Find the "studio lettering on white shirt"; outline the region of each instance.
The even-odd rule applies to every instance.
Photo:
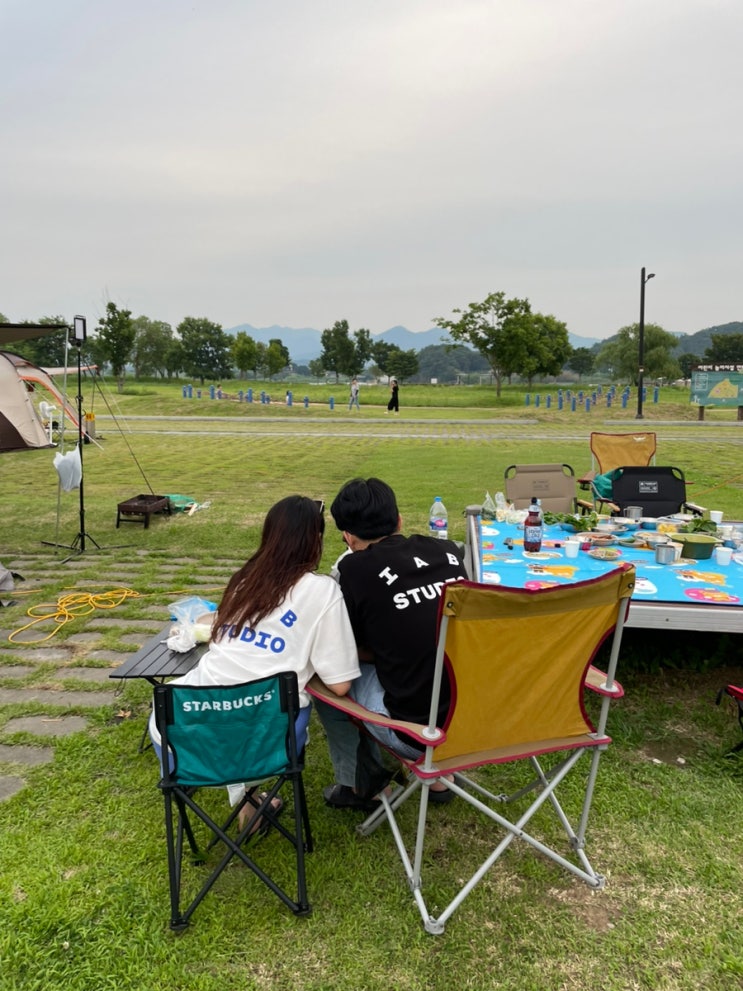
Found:
[[[274,653],[280,653],[287,647],[284,639],[259,630],[255,630],[247,626],[238,632],[236,625],[225,625],[221,626],[222,634],[232,640],[238,639],[261,649],[269,649]],[[280,622],[290,629],[298,619],[297,614],[289,610],[280,616]]]

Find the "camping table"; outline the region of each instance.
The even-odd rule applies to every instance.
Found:
[[[200,643],[184,653],[169,649],[166,642],[173,624],[170,622],[157,634],[149,640],[125,662],[111,673],[110,678],[121,679],[142,678],[154,685],[168,678],[185,674],[193,668],[209,645],[205,643]]]
[[[163,681],[167,678],[180,676],[190,671],[197,663],[208,647],[207,643],[200,643],[189,650],[184,652],[173,651],[167,647],[167,641],[172,625],[171,621],[157,634],[150,639],[132,656],[110,674],[110,678],[121,679],[142,678],[154,685]],[[147,725],[138,748],[140,753],[145,749],[147,736]]]
[[[523,550],[523,526],[493,521],[481,521],[480,516],[468,510],[467,535],[471,573],[475,581],[529,588],[588,580],[613,569],[620,560],[636,566],[637,579],[628,614],[627,627],[743,633],[743,552],[736,552],[737,559],[727,566],[718,566],[713,559],[661,565],[656,563],[653,551],[613,545],[620,551],[620,557],[614,561],[596,560],[582,550],[576,559],[566,559],[563,545],[569,534],[557,526],[544,526],[542,549],[539,557],[526,555]],[[509,539],[512,543],[512,550],[504,542]]]

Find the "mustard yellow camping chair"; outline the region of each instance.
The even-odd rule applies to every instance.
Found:
[[[631,466],[644,467],[654,464],[657,447],[657,437],[654,431],[637,431],[630,433],[618,433],[594,432],[590,434],[589,445],[591,453],[591,469],[578,480],[581,488],[592,491],[595,510],[605,509],[608,500],[600,497],[593,485],[594,478],[598,475],[603,475],[622,467]]]
[[[442,595],[434,686],[428,726],[403,723],[373,714],[350,700],[336,697],[315,679],[309,687],[313,694],[365,723],[383,723],[414,737],[424,749],[418,761],[401,761],[409,773],[408,784],[381,798],[380,806],[359,828],[367,836],[387,820],[426,932],[441,933],[452,914],[516,839],[596,889],[604,886],[604,877],[595,871],[586,854],[586,831],[601,754],[612,742],[606,732],[610,703],[624,693],[615,678],[624,622],[634,584],[634,567],[624,564],[592,581],[532,590],[458,582],[447,585]],[[429,788],[439,781],[485,819],[472,823],[470,849],[488,848],[483,862],[464,865],[460,855],[449,855],[451,880],[444,882],[453,896],[435,916],[426,899],[444,904],[446,896],[427,876],[447,861],[445,831],[428,818]],[[487,765],[502,764],[521,771],[516,792],[506,795],[490,791],[492,772],[470,776]],[[445,727],[437,728],[435,721],[444,669],[448,670],[454,699]],[[605,640],[611,640],[606,674],[592,666],[597,651]],[[408,818],[400,814],[404,805],[413,799],[419,804],[414,838]],[[586,688],[599,695],[595,726],[583,701]],[[539,815],[540,830],[530,831],[531,820],[541,808],[554,814],[547,824]],[[558,787],[570,776],[567,798],[558,797]],[[562,839],[560,845],[552,839],[555,819]]]
[[[654,462],[657,446],[656,432],[638,431],[631,433],[614,433],[592,432],[589,441],[592,458],[592,469],[595,473],[602,474],[619,467],[630,466],[647,466]]]

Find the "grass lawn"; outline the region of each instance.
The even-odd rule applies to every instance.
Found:
[[[162,805],[153,755],[136,752],[150,697],[147,684],[127,684],[115,705],[94,709],[87,729],[57,742],[54,762],[24,771],[29,786],[0,805],[0,991],[102,991],[108,989],[211,991],[462,988],[723,991],[743,985],[740,809],[743,785],[742,759],[723,756],[741,735],[730,709],[713,705],[717,688],[743,676],[741,637],[630,631],[620,674],[627,697],[613,708],[609,732],[615,741],[605,756],[588,833],[588,855],[608,879],[605,889],[595,893],[517,843],[457,911],[441,937],[425,935],[385,827],[366,840],[354,835],[358,816],[325,808],[320,791],[333,778],[320,726],[313,720],[306,778],[316,849],[307,862],[312,916],[297,920],[243,868],[231,867],[198,910],[184,935],[170,933]],[[345,384],[331,412],[328,387],[318,387],[309,406],[183,399],[180,384],[145,384],[94,401],[100,445],[85,445],[85,531],[103,547],[52,569],[66,555],[40,541],[69,544],[79,530],[79,492],[59,493],[50,451],[7,454],[1,460],[0,560],[47,560],[45,585],[2,613],[4,636],[27,620],[26,609],[54,601],[76,584],[114,589],[118,572],[136,568],[135,596],[110,611],[130,633],[145,616],[166,618],[171,595],[210,574],[226,575],[255,548],[262,518],[273,501],[294,491],[331,501],[339,486],[352,476],[378,474],[396,488],[406,531],[425,527],[432,498],[440,494],[449,509],[451,537],[464,539],[463,507],[503,488],[503,469],[515,462],[565,461],[579,474],[590,466],[589,432],[639,429],[632,410],[537,410],[515,389],[494,406],[491,390],[401,387],[401,416],[385,414],[386,389],[361,388],[361,413],[348,413]],[[642,428],[658,432],[658,462],[684,468],[693,500],[743,520],[743,428],[731,414],[711,410],[700,425],[686,395],[665,389],[657,405],[648,403]],[[448,878],[485,850],[489,831],[457,802],[434,810],[431,893],[448,901]],[[193,514],[154,519],[149,530],[130,524],[115,528],[117,502],[147,492],[190,495],[203,506]],[[6,731],[8,718],[31,711],[60,715],[44,700],[0,705],[0,744],[47,742]],[[51,647],[85,631],[89,618],[79,617],[49,638]],[[1,669],[24,662],[7,642],[0,658],[0,689],[11,686]],[[341,540],[330,525],[323,568],[341,552]],[[270,860],[278,846],[270,835],[261,841]],[[103,644],[120,648],[120,632],[110,632]],[[165,562],[171,577],[166,589],[158,580]],[[501,771],[491,768],[482,774],[495,784]]]

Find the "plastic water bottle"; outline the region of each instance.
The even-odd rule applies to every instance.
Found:
[[[524,525],[524,539],[523,544],[525,552],[539,552],[541,548],[542,538],[542,529],[543,523],[541,509],[537,498],[533,496]]]
[[[444,539],[448,539],[448,516],[446,508],[442,502],[441,497],[437,496],[434,501],[429,513],[429,535],[436,538]]]

